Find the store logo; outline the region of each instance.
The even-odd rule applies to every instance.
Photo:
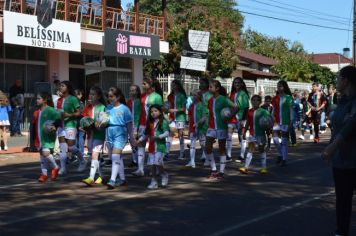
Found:
[[[53,20],[52,11],[52,1],[50,0],[42,0],[40,4],[37,9],[37,20],[39,24],[45,28],[52,24],[52,18]]]
[[[126,54],[128,50],[128,44],[127,40],[128,41],[127,37],[123,35],[120,33],[116,39],[117,45],[117,52],[120,54]]]

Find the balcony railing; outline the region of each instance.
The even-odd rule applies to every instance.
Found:
[[[110,28],[140,33],[158,35],[163,40],[165,36],[164,27],[164,17],[149,15],[141,13],[137,14],[134,12],[124,11],[121,9],[106,7],[103,2],[101,3],[89,3],[88,1],[68,0],[55,0],[53,3],[53,15],[55,19],[64,20],[80,23],[82,28],[94,30],[103,31],[107,28]],[[0,16],[3,16],[3,10],[18,12],[31,15],[36,15],[36,11],[38,4],[41,0],[0,0]]]

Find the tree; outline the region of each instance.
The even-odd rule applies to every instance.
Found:
[[[145,61],[144,67],[147,74],[164,73],[164,74],[171,73],[180,74],[180,62],[184,33],[190,29],[206,31],[210,32],[210,38],[208,62],[208,71],[205,73],[189,71],[190,74],[195,75],[215,76],[228,77],[236,67],[238,60],[236,54],[237,48],[240,41],[240,30],[242,27],[243,19],[240,13],[235,9],[236,5],[235,0],[184,0],[180,1],[167,1],[168,12],[167,27],[167,40],[170,45],[170,53],[161,56],[161,60],[155,61]],[[161,15],[160,1],[152,0],[142,0],[140,3],[140,9],[148,14]]]
[[[335,75],[327,68],[314,63],[312,61],[310,57],[300,42],[291,42],[288,40],[281,37],[272,37],[256,32],[251,29],[247,29],[243,34],[242,39],[242,44],[245,49],[277,60],[279,63],[272,67],[272,71],[278,74],[283,79],[288,81],[303,82],[317,82],[325,85],[331,83],[335,83]]]

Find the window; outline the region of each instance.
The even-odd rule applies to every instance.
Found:
[[[69,53],[69,64],[83,65],[83,54],[79,53]]]
[[[28,93],[32,93],[36,92],[34,91],[35,83],[38,82],[43,82],[47,81],[46,76],[46,66],[38,65],[27,65],[27,77],[25,86],[25,91]]]
[[[26,47],[22,46],[18,46],[7,44],[5,47],[5,54],[6,58],[11,59],[21,59],[25,60],[26,58]]]
[[[42,48],[30,47],[28,47],[28,58],[29,60],[40,61],[46,61],[46,50]]]

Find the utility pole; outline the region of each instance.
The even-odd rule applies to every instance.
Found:
[[[356,0],[354,0],[353,9],[354,7],[353,14],[353,65],[356,66]]]

